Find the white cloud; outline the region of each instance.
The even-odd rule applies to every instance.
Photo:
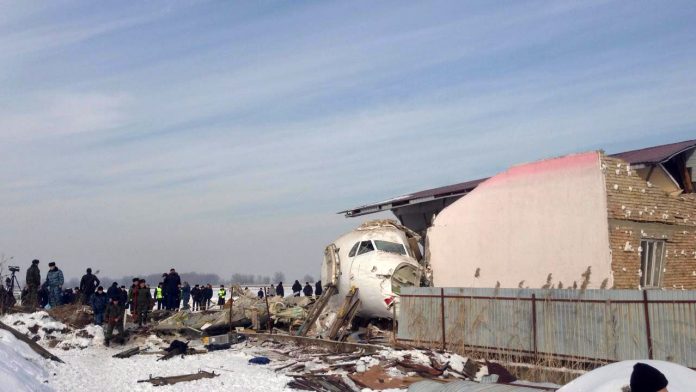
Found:
[[[41,92],[24,97],[22,101],[11,103],[0,110],[0,141],[4,142],[33,140],[41,138],[89,132],[97,132],[116,129],[126,124],[128,120],[127,108],[132,101],[126,93],[107,93]]]

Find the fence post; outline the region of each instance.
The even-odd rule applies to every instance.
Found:
[[[537,323],[536,300],[536,294],[532,293],[531,301],[532,303],[532,329],[533,347],[534,357],[535,361],[538,360],[537,333]]]
[[[648,350],[648,358],[653,360],[653,343],[651,335],[651,328],[649,312],[649,304],[647,294],[647,290],[643,289],[643,300],[645,319]]]
[[[441,335],[442,345],[442,349],[446,351],[446,337],[445,316],[444,294],[444,288],[441,288],[440,298],[441,300],[441,329],[442,337]]]

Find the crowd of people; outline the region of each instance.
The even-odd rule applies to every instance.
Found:
[[[78,303],[91,306],[94,314],[94,324],[105,325],[105,345],[112,341],[114,329],[122,336],[127,311],[140,328],[147,324],[150,312],[155,309],[163,309],[177,311],[181,309],[194,311],[207,310],[217,305],[221,308],[226,304],[227,290],[223,284],[215,293],[212,284],[197,284],[191,287],[187,281],[182,282],[180,276],[173,267],[168,273],[164,273],[160,282],[152,289],[145,279],[133,278],[130,288],[114,282],[105,291],[99,278],[88,267],[80,282],[79,287],[63,288],[65,281],[63,274],[54,261],[48,264],[49,268],[45,279],[42,283],[39,260],[33,260],[26,273],[26,283],[21,295],[23,307],[32,310],[57,307],[61,305]],[[321,281],[316,282],[314,287],[307,281],[304,286],[296,279],[292,286],[292,295],[298,297],[302,294],[309,297],[322,295]],[[279,282],[277,286],[261,287],[256,295],[260,298],[275,296],[286,297],[283,283]],[[217,295],[217,301],[212,301],[215,294]],[[244,292],[250,292],[248,286]]]
[[[315,296],[318,297],[322,294],[322,285],[320,280],[315,283],[314,287],[307,281],[303,287],[298,280],[296,280],[291,287],[292,288],[293,296],[298,297],[304,294],[304,296],[311,297]],[[282,281],[276,286],[272,284],[268,287],[260,287],[256,295],[260,298],[264,298],[265,295],[270,297],[275,296],[285,297],[285,293]],[[244,289],[248,291],[248,288]]]

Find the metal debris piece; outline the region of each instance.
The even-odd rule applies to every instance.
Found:
[[[357,385],[363,388],[368,388],[373,390],[394,389],[403,389],[416,382],[424,380],[422,377],[394,377],[389,375],[383,366],[378,365],[370,367],[367,371],[348,374],[348,377]]]
[[[141,383],[148,382],[156,386],[172,385],[177,383],[197,380],[207,378],[212,378],[217,377],[220,375],[213,372],[207,372],[202,370],[197,373],[188,374],[175,376],[163,377],[154,377],[150,376],[150,378],[146,380],[139,380],[136,382]]]
[[[134,347],[118,353],[112,356],[114,358],[128,358],[133,356],[139,354],[141,350],[140,347],[136,346],[137,347]]]
[[[331,340],[342,340],[340,333],[342,329],[349,329],[351,325],[352,321],[356,314],[361,300],[358,297],[359,290],[357,287],[353,287],[346,296],[342,306],[339,310],[337,316],[328,333],[327,338]]]
[[[356,391],[356,389],[344,381],[342,377],[338,375],[319,375],[315,376],[305,375],[303,376],[295,376],[293,381],[287,384],[288,387],[295,389],[311,391],[332,392]]]
[[[323,311],[331,297],[336,294],[337,290],[336,286],[332,284],[328,284],[322,294],[319,298],[314,304],[307,316],[307,318],[297,332],[297,336],[306,336]]]

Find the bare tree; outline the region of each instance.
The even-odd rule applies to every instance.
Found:
[[[303,277],[303,281],[305,282],[309,282],[312,283],[316,280],[311,275],[307,274]]]
[[[281,282],[285,281],[285,276],[282,272],[278,271],[274,273],[273,278],[273,282],[278,283],[276,282]]]

